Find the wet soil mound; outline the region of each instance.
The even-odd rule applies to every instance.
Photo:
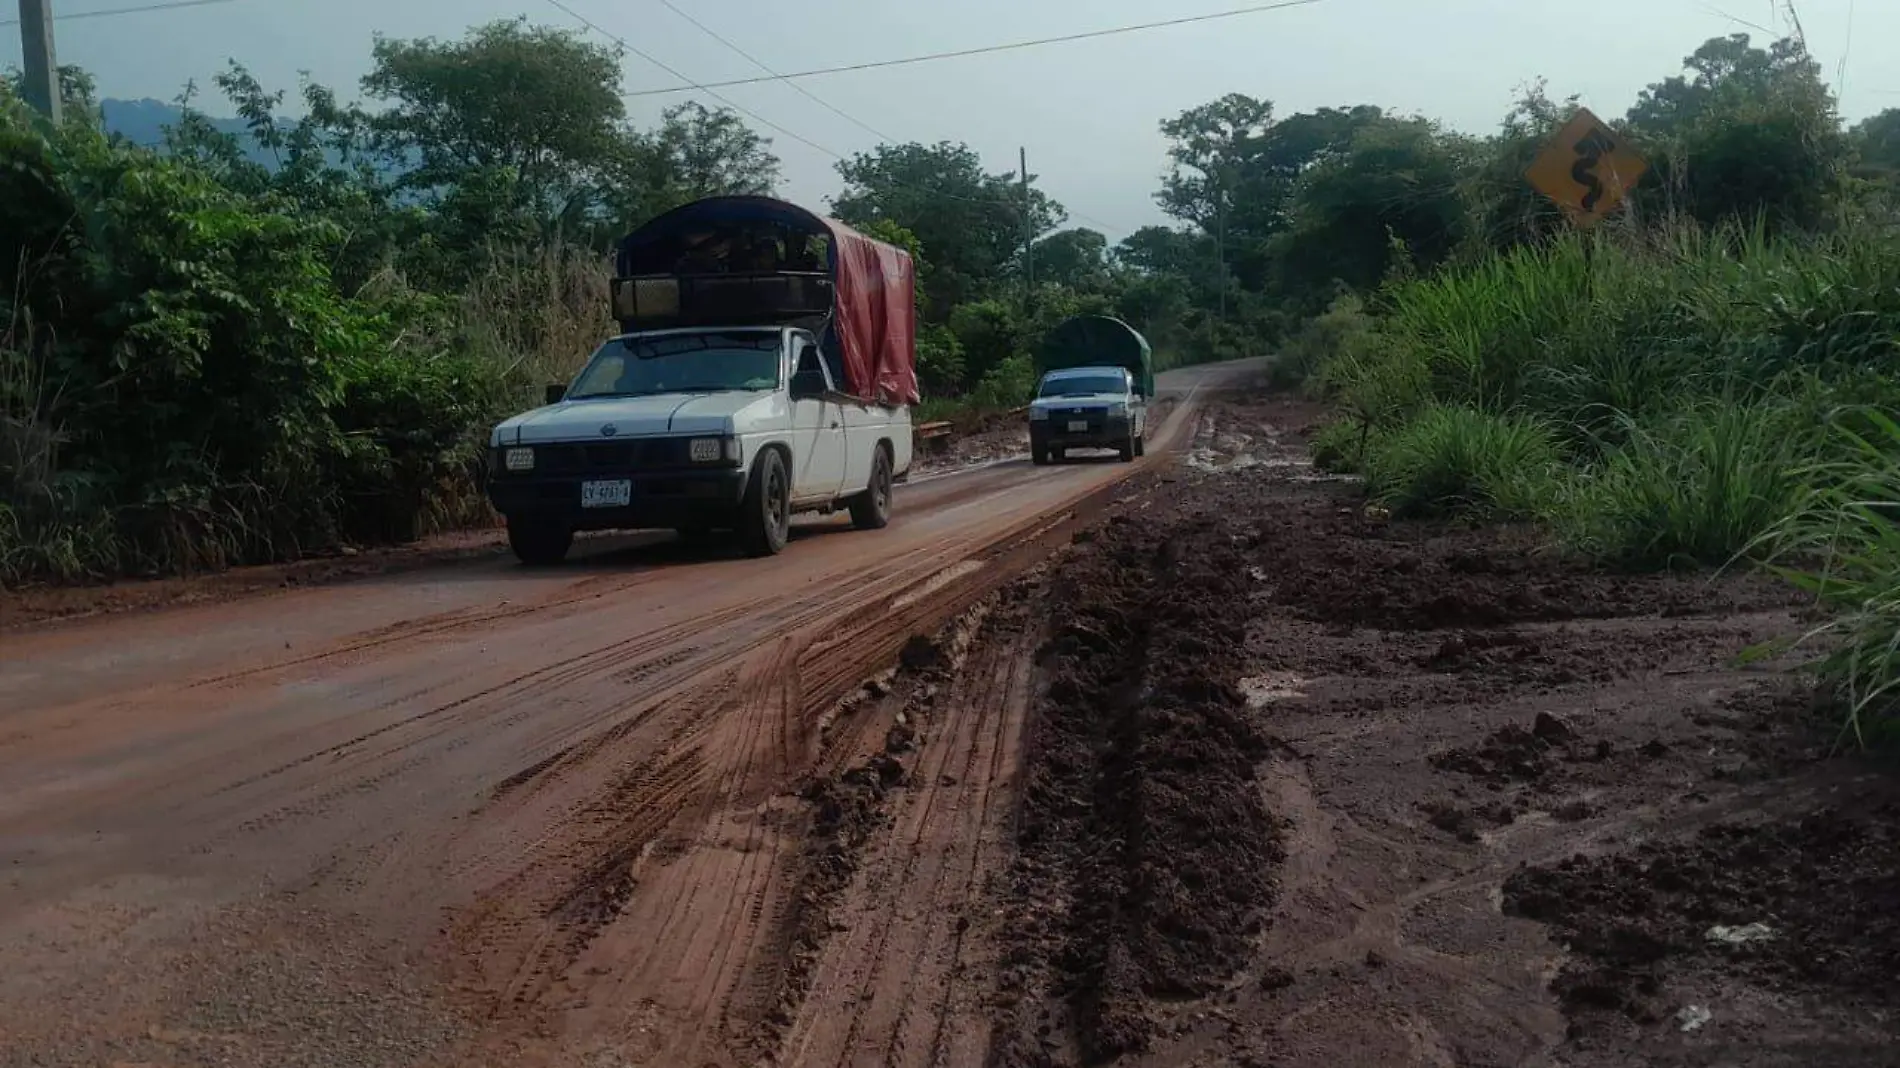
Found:
[[[1506,912],[1550,924],[1578,958],[1558,978],[1555,988],[1572,1008],[1618,1010],[1642,1022],[1656,1022],[1674,1008],[1660,1001],[1666,966],[1700,968],[1788,993],[1821,990],[1831,995],[1889,1007],[1900,1001],[1900,805],[1886,804],[1868,812],[1823,809],[1791,821],[1761,825],[1717,825],[1684,842],[1648,844],[1618,856],[1573,859],[1551,867],[1521,870],[1503,886]]]

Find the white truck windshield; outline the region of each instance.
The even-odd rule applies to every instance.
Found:
[[[1039,396],[1044,398],[1082,396],[1101,394],[1124,394],[1127,390],[1127,382],[1118,376],[1104,374],[1100,376],[1068,376],[1046,379],[1041,384]]]
[[[781,341],[777,332],[746,331],[742,332],[705,332],[610,340],[598,350],[567,395],[569,399],[648,396],[677,393],[773,390],[779,386]]]

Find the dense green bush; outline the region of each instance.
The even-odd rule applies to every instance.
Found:
[[[1431,406],[1401,426],[1372,435],[1363,459],[1368,491],[1398,516],[1466,515],[1503,520],[1534,518],[1548,505],[1559,452],[1550,429],[1527,417],[1495,414],[1468,407]]]

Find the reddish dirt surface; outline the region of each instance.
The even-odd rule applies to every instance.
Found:
[[[399,574],[437,565],[499,559],[507,552],[502,530],[459,531],[426,538],[412,545],[346,551],[283,564],[238,568],[215,574],[178,578],[120,582],[102,585],[40,586],[14,590],[0,589],[0,633],[60,621],[136,611],[213,604],[266,594]]]
[[[1299,402],[1202,397],[1185,405],[1173,461],[1034,469],[1015,463],[906,487],[892,528],[877,537],[812,528],[778,561],[744,562],[664,544],[607,545],[550,575],[490,562],[12,634],[0,665],[0,1064],[1048,1066],[1766,1066],[1895,1064],[1894,968],[1900,964],[1899,796],[1880,767],[1831,754],[1832,733],[1786,662],[1735,654],[1803,626],[1787,592],[1763,581],[1603,575],[1547,551],[1534,533],[1380,522],[1305,461],[1301,435],[1321,414]]]
[[[828,924],[815,909],[840,892],[822,869],[858,843],[847,797],[809,784],[866,757],[856,732],[834,730],[839,704],[907,648],[1002,587],[1111,502],[1121,479],[1154,465],[1191,425],[1191,415],[1161,433],[1149,462],[1040,469],[1012,464],[901,489],[890,529],[858,534],[836,519],[801,526],[784,556],[762,562],[640,538],[593,542],[566,568],[527,570],[490,558],[248,598],[212,583],[183,607],[13,630],[0,648],[0,1026],[0,1064],[752,1064],[792,1020]],[[1173,377],[1182,393],[1238,372],[1227,367]]]

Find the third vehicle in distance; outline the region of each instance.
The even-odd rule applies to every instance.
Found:
[[[1154,384],[1151,349],[1141,334],[1120,320],[1099,316],[1077,316],[1052,329],[1037,357],[1042,376],[1029,412],[1032,461],[1038,465],[1066,460],[1068,450],[1080,448],[1113,449],[1125,463],[1143,455],[1147,424],[1147,401],[1153,396]]]

